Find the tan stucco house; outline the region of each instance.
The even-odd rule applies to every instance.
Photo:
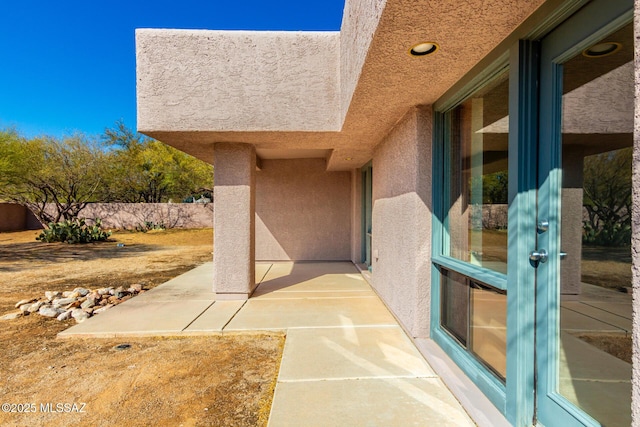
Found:
[[[631,300],[640,285],[640,105],[635,96],[640,86],[640,63],[635,59],[640,0],[501,0],[491,1],[347,0],[340,32],[275,32],[141,29],[136,32],[138,130],[215,165],[215,212],[214,291],[218,299],[249,299],[255,287],[256,260],[349,260],[360,267],[372,286],[478,424],[485,425],[640,425],[640,353],[625,361],[589,343],[585,336],[622,338],[640,333],[639,303]],[[611,205],[622,218],[606,237],[601,224],[586,231],[585,203],[593,203],[592,186],[605,181],[598,173],[618,169],[632,192],[635,213]],[[622,160],[633,148],[633,185]],[[634,270],[614,286],[615,268]]]

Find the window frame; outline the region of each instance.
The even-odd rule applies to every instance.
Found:
[[[447,170],[451,160],[450,156],[452,115],[453,110],[468,99],[481,88],[489,84],[504,73],[509,71],[509,79],[513,78],[510,63],[510,53],[506,52],[468,84],[458,95],[455,100],[434,107],[433,156],[433,203],[434,207],[432,245],[432,284],[431,288],[432,296],[431,322],[432,338],[479,388],[502,413],[506,414],[507,386],[497,375],[466,348],[441,325],[441,285],[442,269],[459,273],[471,280],[485,284],[502,291],[507,291],[507,275],[444,255],[449,250],[449,221],[447,209],[450,201],[446,189],[450,188],[451,177]],[[509,107],[511,112],[512,82],[510,81]],[[509,139],[509,149],[511,149],[511,129]],[[510,374],[507,367],[507,379]]]

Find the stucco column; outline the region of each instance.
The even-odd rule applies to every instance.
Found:
[[[214,148],[214,171],[215,175],[214,192],[214,268],[213,290],[217,299],[247,299],[255,288],[255,186],[256,154],[254,145],[231,143],[215,143]]]

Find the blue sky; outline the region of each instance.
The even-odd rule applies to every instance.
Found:
[[[253,30],[339,30],[345,0],[209,0],[0,0],[0,128],[14,127],[25,136],[31,137],[44,134],[61,137],[79,131],[92,135],[99,134],[122,118],[129,127],[136,129],[134,28],[163,28]]]

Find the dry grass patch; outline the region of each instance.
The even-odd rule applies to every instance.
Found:
[[[74,321],[63,322],[34,315],[0,323],[0,339],[3,344],[0,361],[2,403],[35,404],[36,413],[0,413],[0,426],[44,425],[55,426],[81,425],[184,426],[198,425],[241,426],[266,425],[285,338],[281,335],[167,338],[103,339],[84,340],[80,339],[58,340],[55,334],[73,325]],[[13,311],[18,300],[42,295],[47,290],[71,290],[78,285],[92,289],[107,286],[128,286],[140,282],[151,288],[212,259],[212,229],[198,230],[171,230],[149,233],[116,232],[108,242],[81,245],[47,244],[34,241],[38,232],[0,233],[0,315]],[[71,413],[45,412],[49,403],[53,409],[58,403],[83,411]],[[131,344],[130,348],[121,351],[113,348],[122,343]]]

